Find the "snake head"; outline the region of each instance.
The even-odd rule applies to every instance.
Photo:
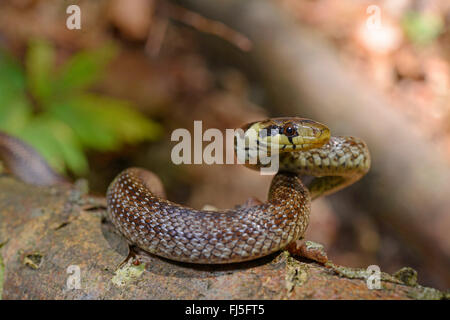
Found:
[[[254,122],[246,125],[242,128],[246,134],[253,130],[250,136],[254,136],[257,140],[257,144],[263,148],[277,148],[279,152],[302,151],[320,147],[330,140],[330,132],[327,126],[315,121],[308,119],[296,117],[287,117],[285,118],[271,118],[266,120]]]

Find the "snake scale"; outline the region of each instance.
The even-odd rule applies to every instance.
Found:
[[[232,209],[215,211],[199,210],[180,205],[165,199],[164,190],[160,181],[155,174],[140,168],[129,168],[120,173],[110,185],[107,191],[107,209],[109,217],[116,228],[129,242],[153,254],[173,260],[192,263],[211,264],[222,264],[251,260],[268,255],[285,247],[292,242],[302,237],[308,226],[311,200],[323,195],[331,194],[355,182],[367,173],[370,167],[370,156],[367,146],[361,139],[349,136],[341,137],[331,136],[328,128],[324,125],[309,119],[293,117],[289,118],[273,118],[248,124],[241,128],[246,132],[253,130],[258,147],[275,147],[279,154],[279,170],[272,180],[266,202],[242,205]],[[11,172],[22,171],[26,164],[43,161],[31,148],[18,140],[13,143],[4,135],[0,135],[0,155]],[[310,175],[315,177],[308,186],[303,185],[300,175]],[[35,166],[43,176],[47,175],[48,166],[41,164]],[[245,165],[252,169],[258,169],[264,166],[260,163]],[[60,177],[54,173],[50,181],[59,182]],[[27,182],[36,183],[37,178]]]

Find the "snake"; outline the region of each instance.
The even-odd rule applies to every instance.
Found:
[[[188,207],[166,199],[164,188],[157,174],[142,168],[132,167],[124,170],[115,177],[106,191],[107,214],[114,227],[129,243],[157,256],[171,260],[196,264],[226,264],[254,260],[271,254],[285,248],[294,241],[302,238],[308,226],[312,200],[335,192],[360,180],[370,170],[370,155],[367,145],[362,139],[350,136],[332,136],[327,126],[311,119],[296,117],[284,117],[267,119],[246,124],[240,128],[247,137],[247,142],[241,150],[245,153],[246,167],[257,170],[268,165],[257,161],[250,163],[251,143],[262,149],[276,150],[280,167],[270,183],[267,202],[254,201],[225,210],[201,210]],[[48,176],[42,185],[60,182],[62,178],[51,170],[30,146],[5,134],[0,134],[0,155],[9,171],[20,171],[21,176],[28,175],[34,177],[27,182],[35,183],[43,176]],[[304,176],[313,176],[311,182],[306,186],[302,180]],[[38,174],[26,173],[37,168]]]

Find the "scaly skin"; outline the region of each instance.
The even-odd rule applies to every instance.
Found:
[[[331,137],[328,143],[319,148],[312,149],[301,152],[283,153],[280,158],[280,169],[302,175],[311,175],[316,177],[308,186],[312,199],[333,193],[347,186],[356,182],[366,174],[370,168],[370,155],[367,146],[361,139],[353,137]]]
[[[310,203],[309,193],[295,174],[289,173],[281,173],[275,176],[271,185],[268,202],[264,204],[232,210],[218,211],[197,210],[179,205],[154,195],[150,186],[145,184],[146,176],[149,172],[139,168],[130,168],[119,174],[110,186],[107,193],[108,212],[114,225],[131,243],[149,252],[172,260],[196,263],[212,264],[237,262],[255,259],[276,251],[302,236],[306,229],[309,221]]]

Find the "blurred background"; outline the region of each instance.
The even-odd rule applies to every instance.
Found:
[[[392,0],[388,1],[334,0],[181,0],[177,1],[149,0],[86,0],[72,1],[50,0],[2,0],[0,4],[0,129],[23,139],[39,150],[55,169],[74,179],[84,177],[88,179],[91,192],[102,195],[117,173],[129,166],[140,166],[155,171],[162,179],[171,200],[201,209],[205,204],[228,209],[253,196],[265,200],[271,178],[235,165],[173,165],[169,157],[175,143],[170,141],[171,132],[177,128],[193,129],[193,120],[203,120],[203,128],[236,128],[247,122],[274,116],[304,116],[327,124],[334,135],[356,135],[367,142],[373,158],[372,169],[360,182],[332,196],[313,202],[310,226],[305,238],[323,243],[332,262],[347,266],[364,268],[375,263],[384,271],[392,273],[406,265],[418,270],[420,284],[448,290],[450,283],[450,4],[448,0]],[[68,5],[77,4],[81,10],[81,29],[66,28]]]

